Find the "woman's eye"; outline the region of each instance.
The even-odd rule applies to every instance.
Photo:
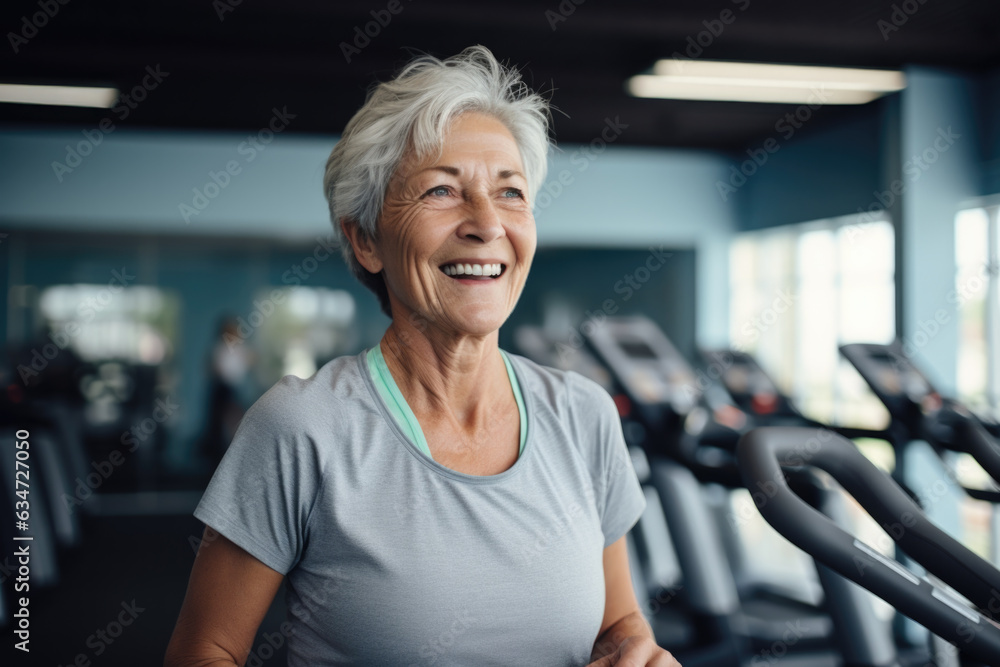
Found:
[[[523,194],[522,191],[516,188],[509,188],[504,191],[504,198],[523,198]]]
[[[436,197],[443,196],[447,196],[450,192],[449,188],[445,186],[436,186],[428,191],[426,194]]]

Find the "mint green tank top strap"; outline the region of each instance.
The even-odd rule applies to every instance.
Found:
[[[417,447],[425,455],[433,460],[420,424],[399,389],[387,366],[379,345],[376,345],[368,351],[366,356],[368,367],[379,395],[388,407],[395,421],[404,433]],[[524,449],[527,431],[527,415],[520,387],[507,354],[501,349],[500,351],[514,395],[519,414],[520,431],[519,438],[519,457]]]

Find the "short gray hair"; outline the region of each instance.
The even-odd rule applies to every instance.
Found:
[[[345,260],[354,275],[378,296],[382,310],[391,316],[387,291],[382,275],[369,272],[358,263],[350,243],[341,230],[340,220],[356,225],[369,238],[374,238],[389,182],[407,151],[412,149],[418,159],[440,150],[450,122],[461,113],[475,111],[494,117],[506,126],[518,145],[528,185],[528,201],[532,202],[546,175],[550,113],[548,101],[527,86],[516,69],[500,64],[485,46],[473,46],[443,61],[425,54],[409,62],[394,79],[379,84],[370,90],[365,103],[348,123],[327,161],[323,184],[334,229],[340,242]]]

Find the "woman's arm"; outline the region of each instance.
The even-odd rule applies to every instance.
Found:
[[[633,590],[628,558],[626,538],[624,536],[604,550],[603,558],[606,592],[605,612],[600,631],[592,651],[590,667],[609,667],[613,665],[627,665],[631,667],[679,667],[679,663],[665,650],[657,646],[651,629],[641,612]]]
[[[257,630],[283,580],[283,575],[265,565],[222,535],[206,527],[205,534],[196,556],[183,605],[165,656],[164,667],[223,667],[242,666],[248,657]]]

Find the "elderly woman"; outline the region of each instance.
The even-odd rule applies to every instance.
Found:
[[[294,666],[532,665],[547,667],[678,664],[655,643],[632,590],[624,536],[644,509],[644,498],[630,464],[613,401],[600,387],[576,374],[544,368],[498,349],[498,330],[519,300],[537,244],[531,203],[547,171],[547,103],[481,46],[449,59],[417,58],[392,81],[377,86],[347,126],[327,163],[324,187],[352,271],[378,298],[392,320],[379,345],[356,356],[334,359],[307,380],[286,376],[249,410],[195,514],[207,527],[167,656],[166,665],[243,665],[250,655],[256,631],[283,579],[289,619],[269,644],[286,643]],[[257,660],[272,654],[265,644]]]

